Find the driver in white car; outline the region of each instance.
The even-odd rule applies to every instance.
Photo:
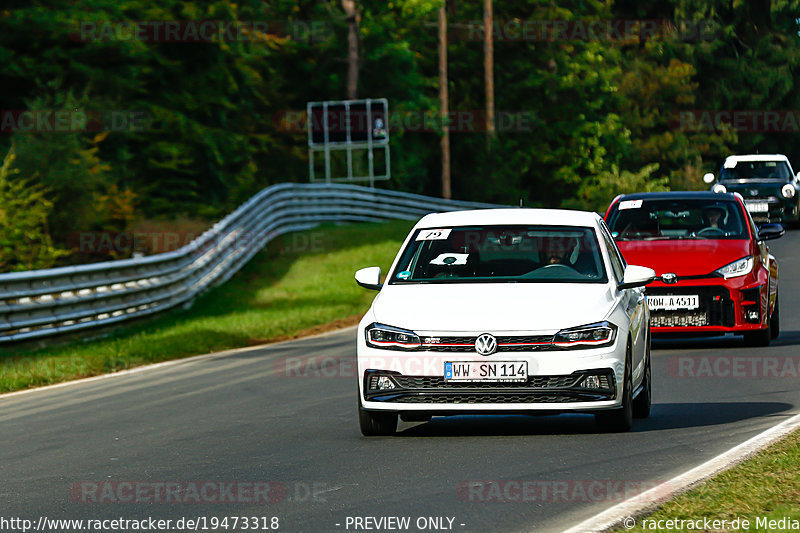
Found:
[[[552,237],[544,240],[543,245],[543,254],[546,259],[546,263],[550,265],[557,264],[573,266],[571,257],[580,243],[577,238]]]

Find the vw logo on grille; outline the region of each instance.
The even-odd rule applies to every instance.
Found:
[[[477,352],[482,355],[487,356],[493,354],[497,349],[497,342],[494,336],[487,334],[483,334],[478,336],[475,342],[475,348]]]
[[[750,189],[749,192],[751,196],[757,196],[759,191],[756,189]]]
[[[668,284],[673,284],[677,282],[677,275],[673,273],[666,273],[661,276],[661,280],[665,283]]]

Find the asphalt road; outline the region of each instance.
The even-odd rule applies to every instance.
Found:
[[[179,519],[205,517],[196,529],[213,531],[214,520],[237,516],[278,518],[278,531],[320,532],[354,531],[353,517],[411,517],[409,531],[448,530],[470,532],[529,530],[560,531],[619,501],[622,493],[633,494],[697,465],[800,411],[800,364],[796,348],[799,343],[800,232],[792,232],[771,246],[781,263],[782,335],[771,347],[754,351],[733,338],[657,343],[653,353],[653,414],[626,434],[597,434],[593,417],[585,415],[530,417],[457,417],[420,424],[401,424],[401,433],[395,438],[363,438],[359,433],[355,411],[354,330],[222,356],[210,356],[112,378],[0,398],[0,531],[15,531],[14,525],[1,519],[89,519],[140,519],[149,517],[174,520],[163,530],[186,530],[175,523]],[[228,519],[227,531],[245,531],[245,524]],[[47,531],[75,531],[76,527],[50,526]],[[446,517],[442,522],[416,522],[419,518]]]

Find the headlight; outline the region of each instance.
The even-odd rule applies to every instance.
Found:
[[[714,272],[722,276],[726,279],[745,275],[751,272],[754,263],[752,255],[740,259],[721,268]]]
[[[421,342],[418,336],[414,332],[376,323],[374,323],[366,328],[366,341],[368,345],[375,348],[394,349],[414,349],[421,347]]]
[[[787,184],[782,187],[781,192],[784,198],[788,198],[786,199],[792,198],[795,196],[796,192],[795,188],[790,184]]]
[[[717,183],[712,187],[712,191],[715,193],[725,193],[727,192],[727,188],[723,185],[721,183]]]
[[[558,347],[570,349],[581,348],[592,348],[612,345],[616,335],[617,327],[609,322],[602,322],[574,328],[566,329],[558,332],[553,339],[553,344]]]

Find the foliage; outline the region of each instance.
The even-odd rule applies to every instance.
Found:
[[[0,271],[16,271],[45,268],[53,266],[57,259],[67,252],[54,247],[48,229],[48,218],[53,208],[53,204],[48,198],[48,190],[41,186],[32,184],[19,176],[19,171],[15,166],[16,153],[13,144],[5,155],[0,172]]]
[[[3,110],[78,110],[97,119],[84,129],[42,133],[4,129],[0,149],[17,146],[17,168],[28,183],[42,185],[53,206],[48,220],[54,242],[61,247],[75,231],[123,231],[138,219],[219,218],[259,189],[280,181],[306,181],[308,164],[304,123],[288,126],[280,117],[304,112],[307,101],[344,99],[347,67],[347,25],[340,0],[210,1],[163,0],[156,5],[135,0],[40,0],[36,2],[9,1],[0,13],[0,81]],[[481,128],[454,127],[451,136],[452,185],[454,197],[510,204],[596,208],[619,192],[612,187],[703,188],[701,174],[717,169],[723,156],[735,152],[776,152],[800,157],[799,132],[747,131],[720,124],[715,128],[686,128],[678,118],[688,111],[800,110],[800,43],[797,19],[799,0],[760,2],[678,0],[553,3],[548,0],[495,0],[495,98],[499,133],[489,140]],[[360,39],[359,97],[388,97],[392,116],[404,118],[438,113],[437,0],[358,0]],[[482,2],[446,2],[449,26],[448,66],[451,110],[471,113],[477,125],[484,107]],[[392,120],[392,180],[381,186],[427,194],[440,193],[439,132]],[[657,33],[594,38],[513,37],[508,22],[553,21],[575,24],[616,20],[673,21]],[[243,30],[239,39],[218,35],[202,42],[131,38],[116,30],[136,21],[203,21],[268,24]]]
[[[575,197],[565,202],[564,207],[571,207],[579,209],[591,209],[603,215],[610,202],[616,195],[639,192],[652,192],[669,190],[667,177],[653,178],[653,174],[658,170],[658,164],[650,164],[635,172],[620,169],[615,166],[582,183]]]

